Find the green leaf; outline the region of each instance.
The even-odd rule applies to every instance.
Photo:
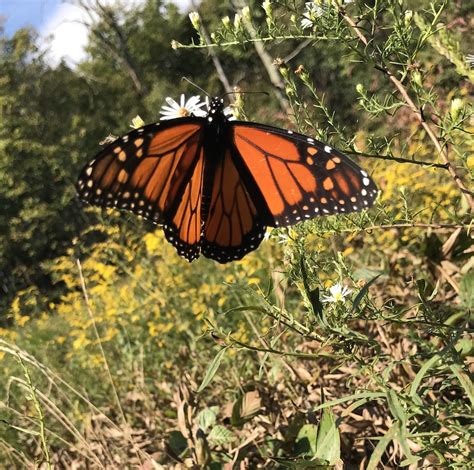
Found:
[[[318,410],[327,408],[350,401],[355,400],[361,401],[361,403],[368,402],[380,398],[384,398],[387,396],[381,392],[363,392],[359,393],[333,400],[321,404],[314,408],[313,411],[318,411]]]
[[[379,441],[373,451],[367,466],[366,470],[376,470],[380,468],[381,460],[389,443],[394,439],[397,433],[398,429],[398,423],[392,426]]]
[[[394,390],[390,389],[387,395],[387,400],[391,413],[398,422],[398,439],[401,448],[406,458],[400,466],[407,466],[417,462],[420,458],[412,454],[407,439],[407,432],[406,428],[407,422],[407,416],[401,404],[397,394]]]
[[[204,431],[207,431],[208,428],[210,428],[215,425],[216,421],[216,418],[218,407],[210,407],[212,408],[207,408],[201,411],[198,416],[199,427]]]
[[[450,366],[451,370],[458,380],[465,391],[470,401],[472,406],[474,407],[474,386],[467,373],[464,372],[459,365],[455,364]]]
[[[212,380],[217,371],[222,360],[224,355],[228,348],[228,345],[218,352],[209,366],[207,370],[203,380],[197,391],[198,394],[203,391],[209,384]]]
[[[308,460],[300,458],[293,459],[287,458],[281,458],[273,457],[270,459],[280,464],[286,466],[283,468],[298,469],[312,469],[329,470],[333,468],[332,466],[329,466],[324,462],[317,460]]]
[[[435,366],[435,364],[439,361],[440,357],[439,355],[435,355],[425,362],[416,375],[414,379],[410,388],[410,396],[414,398],[417,397],[419,402],[422,399],[418,396],[417,391],[424,376],[427,374],[428,370]]]
[[[308,456],[312,457],[316,455],[316,445],[318,429],[317,425],[309,424],[305,424],[300,429],[296,438],[295,444],[295,448],[296,454]]]
[[[233,432],[229,430],[225,427],[221,425],[217,425],[212,428],[211,432],[207,436],[208,441],[216,445],[223,445],[235,441],[237,438]]]
[[[354,277],[357,279],[363,279],[367,281],[368,282],[375,277],[380,276],[385,273],[379,270],[375,269],[365,268],[359,268],[354,271]]]
[[[365,284],[359,292],[353,302],[353,306],[352,310],[353,312],[357,311],[360,303],[366,294],[367,294],[370,287],[382,274],[378,274]]]
[[[0,422],[2,422],[6,424],[9,428],[17,430],[23,433],[31,435],[38,436],[40,435],[40,433],[34,430],[32,430],[25,428],[17,426],[11,424],[5,420],[4,419],[0,419]]]
[[[340,438],[334,415],[330,408],[327,408],[323,410],[321,421],[318,427],[316,443],[316,452],[315,457],[325,461],[334,466],[340,460]]]
[[[177,431],[172,431],[169,436],[168,443],[169,447],[175,455],[179,457],[184,453],[187,448],[187,441],[181,432]]]
[[[462,279],[460,285],[460,297],[462,302],[465,307],[470,308],[474,308],[474,270],[471,271],[465,274]]]
[[[401,425],[405,426],[407,421],[407,417],[405,412],[401,404],[395,391],[391,389],[388,392],[387,399],[390,410],[394,418],[400,421]]]

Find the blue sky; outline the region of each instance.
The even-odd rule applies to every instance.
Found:
[[[7,36],[11,36],[17,29],[27,26],[33,26],[40,34],[40,42],[49,52],[49,56],[53,64],[58,63],[61,58],[73,66],[85,58],[84,46],[86,45],[88,33],[86,28],[79,22],[88,18],[82,9],[74,5],[73,0],[0,0],[0,17],[4,17],[4,26]],[[177,4],[183,11],[189,8],[192,0],[170,0]],[[122,5],[131,6],[144,0],[126,0]],[[120,0],[102,0],[107,4],[120,3]]]
[[[8,36],[12,34],[18,29],[25,26],[32,26],[39,30],[45,25],[48,20],[57,10],[61,4],[61,0],[0,0],[0,16],[6,17],[5,30]]]

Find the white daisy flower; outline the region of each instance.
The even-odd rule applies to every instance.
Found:
[[[306,10],[301,21],[301,26],[303,29],[314,28],[316,19],[324,14],[326,9],[331,8],[332,6],[331,2],[327,0],[317,0],[310,2],[306,2],[305,5]],[[353,2],[353,0],[345,0],[341,3],[348,4]]]
[[[474,68],[474,54],[468,54],[466,57],[466,61],[470,67],[470,68]]]
[[[230,106],[228,106],[224,108],[223,112],[229,121],[233,121],[237,120],[236,116],[234,114],[233,108]]]
[[[200,102],[200,96],[193,96],[186,101],[185,94],[181,94],[180,101],[179,103],[169,97],[165,98],[167,105],[163,105],[160,110],[161,120],[166,120],[190,116],[205,117],[207,112],[201,109],[206,103],[204,102]]]
[[[333,302],[331,303],[345,302],[345,297],[349,295],[353,291],[342,284],[338,283],[329,289],[331,296],[325,296],[320,300],[323,302]]]
[[[323,15],[324,11],[323,6],[314,2],[306,2],[305,5],[306,10],[301,21],[301,27],[304,29],[312,28],[315,24],[316,18]]]
[[[271,239],[272,233],[274,229],[270,227],[267,227],[266,231],[263,237],[263,241],[267,241]]]

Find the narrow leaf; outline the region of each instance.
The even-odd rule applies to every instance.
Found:
[[[451,370],[457,378],[461,385],[464,389],[470,401],[472,406],[474,407],[474,386],[468,375],[463,371],[459,365],[455,364],[450,366]]]
[[[212,361],[207,370],[203,380],[197,391],[198,394],[203,391],[207,387],[214,377],[217,371],[222,360],[224,355],[228,348],[228,345],[218,352]]]
[[[396,436],[398,429],[398,423],[392,426],[379,441],[376,446],[372,453],[371,457],[367,466],[366,470],[376,470],[380,468],[381,460],[386,449],[389,444]]]
[[[440,358],[440,355],[435,355],[425,362],[416,375],[411,385],[409,395],[414,398],[419,397],[417,392],[423,378],[432,367],[437,363]]]
[[[352,310],[353,312],[357,311],[360,303],[366,294],[367,294],[370,287],[382,274],[378,274],[365,284],[359,292],[353,302],[353,306]]]

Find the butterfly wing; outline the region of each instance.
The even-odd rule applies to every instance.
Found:
[[[377,195],[377,188],[368,174],[343,154],[316,140],[300,134],[266,125],[245,122],[231,121],[231,140],[236,152],[244,163],[260,192],[272,217],[268,225],[277,226],[287,226],[318,215],[354,212],[371,206]]]
[[[222,263],[240,259],[249,252],[257,248],[261,242],[265,233],[264,214],[266,214],[266,207],[261,205],[262,200],[250,192],[245,183],[239,167],[238,155],[233,154],[233,148],[228,146],[224,152],[223,158],[219,159],[213,175],[208,212],[204,228],[202,247],[202,253],[207,257]]]
[[[129,210],[156,223],[163,223],[166,237],[177,249],[180,254],[191,260],[198,256],[201,239],[201,204],[204,167],[203,140],[205,119],[191,117],[171,120],[137,129],[118,139],[103,150],[82,170],[77,185],[78,194],[80,198],[95,205]]]

